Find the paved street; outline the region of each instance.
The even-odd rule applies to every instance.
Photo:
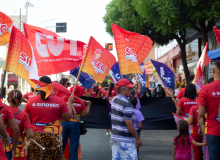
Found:
[[[178,130],[143,130],[142,135],[141,133],[141,138],[143,145],[140,149],[140,158],[143,160],[168,160],[172,159],[172,150],[173,144],[172,146],[173,138],[178,134]],[[102,129],[88,129],[88,131],[86,135],[81,136],[80,140],[82,148],[82,154],[83,160],[111,160],[111,159],[110,136],[106,136],[106,130]],[[22,111],[24,107],[24,103],[20,108]]]

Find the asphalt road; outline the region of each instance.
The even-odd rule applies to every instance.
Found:
[[[143,160],[172,160],[173,138],[178,134],[178,130],[143,130],[141,134],[141,138],[143,145],[140,149],[140,158]],[[80,141],[82,149],[82,154],[83,160],[111,160],[110,135],[106,136],[106,130],[102,129],[88,129],[88,130],[87,134],[80,137]],[[22,111],[24,108],[25,104],[23,104],[19,107]]]

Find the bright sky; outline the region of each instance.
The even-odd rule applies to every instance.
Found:
[[[114,39],[107,33],[105,31],[105,25],[102,19],[106,12],[105,7],[112,0],[29,0],[30,4],[34,4],[34,7],[29,7],[28,14],[28,24],[38,26],[43,28],[56,25],[56,22],[67,22],[67,33],[57,33],[62,37],[82,41],[88,43],[90,36],[92,36],[104,47],[105,43],[114,43]],[[28,0],[8,0],[0,5],[0,11],[1,11],[8,15],[20,15],[20,7],[22,11],[22,15],[26,15],[26,11],[25,4]],[[177,44],[174,42],[164,47],[158,47],[160,48],[155,50],[159,57],[171,49]],[[117,59],[115,44],[112,52]],[[48,28],[48,30],[55,32],[55,27]],[[157,55],[154,56],[157,57]]]
[[[28,24],[38,26],[44,28],[50,26],[55,26],[57,22],[67,22],[67,33],[57,33],[62,37],[82,41],[88,43],[90,36],[92,36],[104,47],[106,43],[114,43],[114,39],[107,33],[105,31],[105,25],[102,19],[106,12],[105,7],[112,0],[29,0],[30,4],[34,4],[34,7],[29,7],[28,14]],[[25,4],[28,0],[8,0],[0,5],[0,11],[1,11],[8,15],[20,15],[20,7],[22,11],[22,15],[26,15],[26,11]],[[47,28],[47,29],[55,32],[55,27]],[[116,56],[115,44],[112,53]],[[50,20],[54,18],[56,20]],[[41,22],[46,21],[48,22]]]

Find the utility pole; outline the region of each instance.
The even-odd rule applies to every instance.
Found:
[[[20,23],[19,28],[21,32],[22,29],[22,20],[21,7],[20,10]]]
[[[26,5],[26,22],[28,25],[28,7],[34,7],[34,4],[32,4],[29,2],[27,1],[29,0],[27,0]]]

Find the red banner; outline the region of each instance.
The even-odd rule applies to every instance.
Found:
[[[53,32],[48,30],[33,26],[24,23],[24,27],[25,35],[31,44],[33,48],[34,56],[35,58],[39,76],[48,75],[50,75],[67,71],[69,71],[77,67],[81,64],[83,58],[84,52],[86,48],[86,44],[83,42],[60,37],[60,36]]]
[[[2,12],[0,12],[0,46],[9,43],[10,38],[10,34],[9,31],[13,22],[10,17],[9,17]]]
[[[114,24],[111,24],[114,38],[117,51],[119,66],[121,75],[122,74],[137,73],[141,73],[142,75],[142,69],[141,71],[140,65],[150,52],[152,48],[152,41],[149,37],[138,34],[133,32],[127,31]]]
[[[109,71],[116,62],[116,59],[113,54],[108,51],[108,50],[104,48],[92,37],[90,37],[89,43],[85,54],[84,61],[82,68],[82,71],[92,76],[94,80],[100,83],[102,83],[109,72]]]

